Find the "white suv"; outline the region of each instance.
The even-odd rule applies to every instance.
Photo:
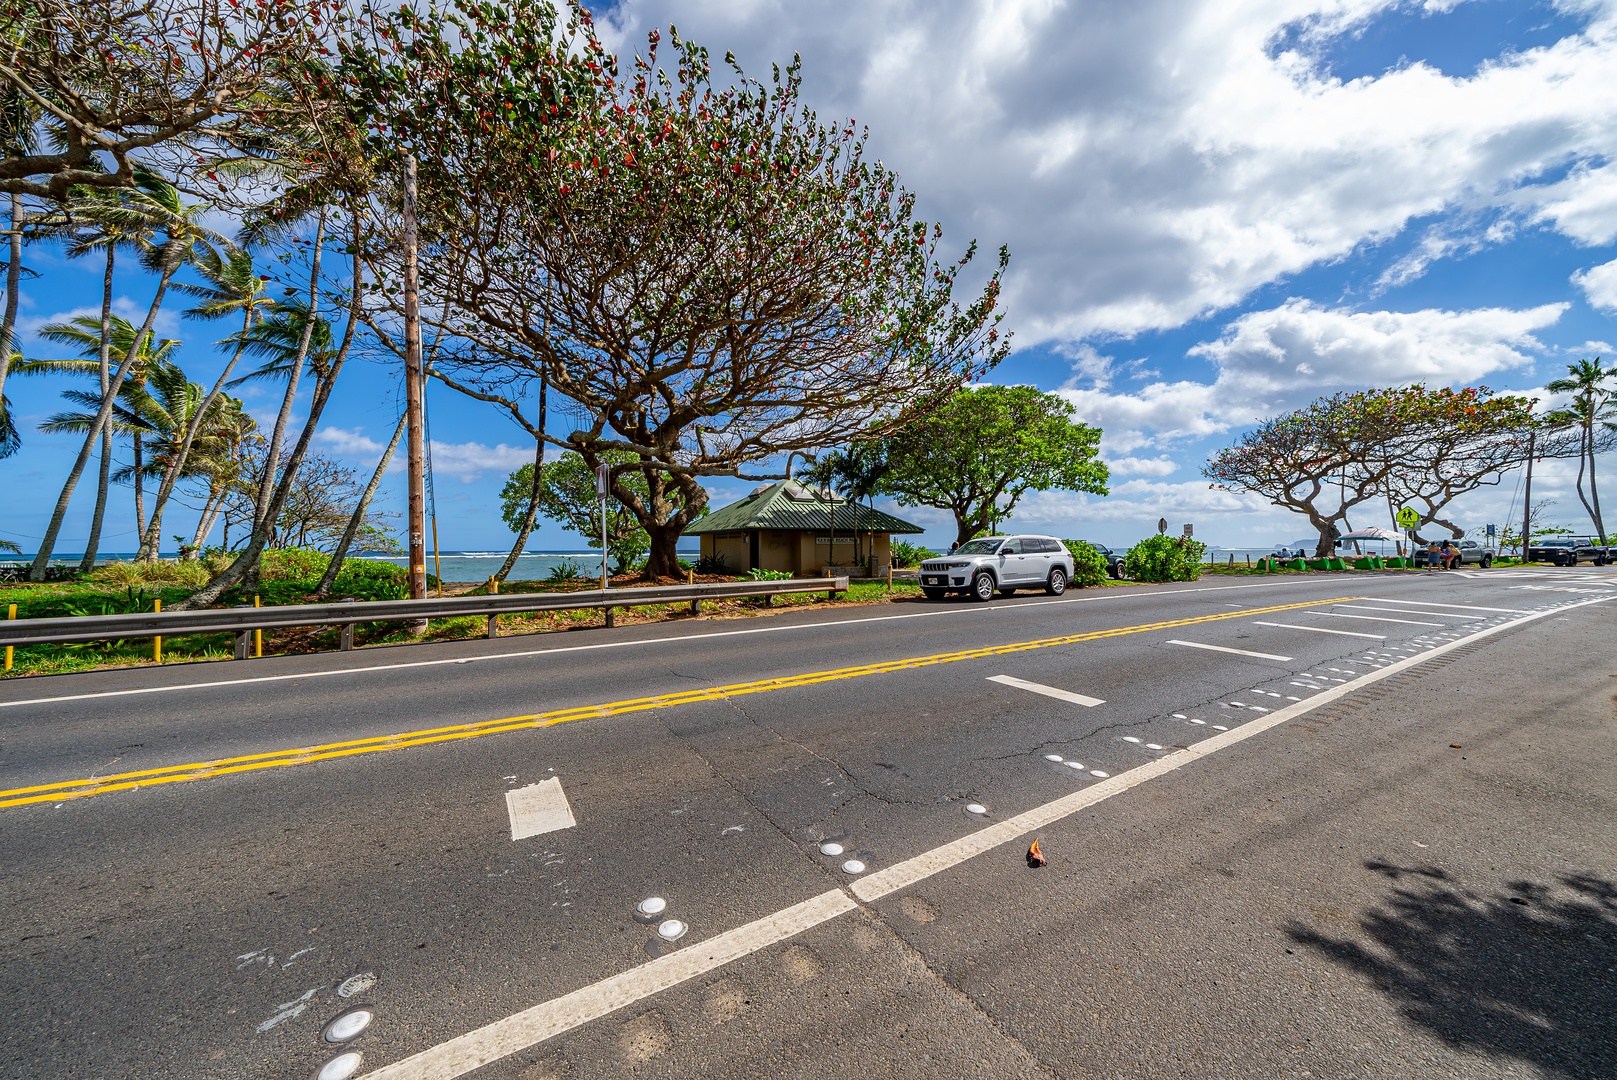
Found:
[[[1007,597],[1020,588],[1042,588],[1051,595],[1060,595],[1065,591],[1074,569],[1073,559],[1063,543],[1057,538],[1039,535],[983,537],[971,540],[948,555],[924,561],[918,571],[923,592],[930,599],[940,599],[952,591],[966,593],[979,601],[990,600],[996,591]]]

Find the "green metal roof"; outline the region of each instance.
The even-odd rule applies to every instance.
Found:
[[[694,522],[684,530],[684,535],[693,535],[750,531],[856,531],[901,534],[920,534],[923,528],[888,514],[859,505],[828,492],[787,480],[758,489],[743,499],[714,511]]]

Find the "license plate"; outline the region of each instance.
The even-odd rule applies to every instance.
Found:
[[[937,576],[928,576],[923,579],[926,584],[931,584],[935,585],[944,583],[944,578]]]

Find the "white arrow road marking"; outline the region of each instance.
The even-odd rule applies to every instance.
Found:
[[[1176,639],[1169,639],[1164,643],[1182,646],[1279,661],[1291,661],[1292,657],[1189,641]]]
[[[559,777],[551,777],[540,783],[505,792],[513,841],[575,826],[576,822],[570,808]]]
[[[1104,704],[1104,700],[1091,697],[1004,675],[988,677],[988,681],[992,681],[1056,699],[1088,707],[1093,707]]]

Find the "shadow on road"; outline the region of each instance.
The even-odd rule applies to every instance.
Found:
[[[1332,938],[1295,923],[1287,931],[1294,940],[1363,975],[1400,1006],[1404,1015],[1458,1049],[1512,1057],[1540,1068],[1546,1075],[1593,1079],[1617,1077],[1617,884],[1591,876],[1565,876],[1553,885],[1511,881],[1502,892],[1485,896],[1463,888],[1440,869],[1369,862],[1366,867],[1400,883],[1383,904],[1366,912],[1359,922],[1368,942]]]

